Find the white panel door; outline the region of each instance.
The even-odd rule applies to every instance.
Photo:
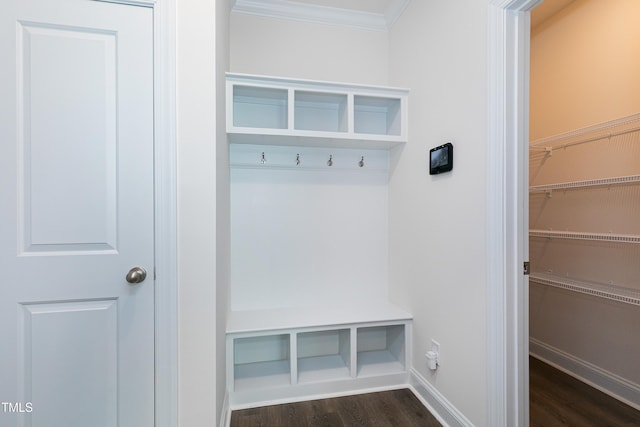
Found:
[[[150,8],[87,0],[5,0],[0,15],[0,216],[0,426],[65,427],[111,426],[130,427],[152,426],[154,422],[153,83],[153,16]],[[124,277],[136,265],[149,273],[144,281],[132,285]]]

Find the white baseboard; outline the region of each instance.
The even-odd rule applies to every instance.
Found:
[[[438,420],[444,427],[474,427],[473,423],[469,420],[456,408],[432,385],[418,372],[413,367],[410,371],[410,378],[411,388],[414,393]]]
[[[529,343],[530,355],[605,393],[612,397],[640,410],[640,385],[636,384],[608,371],[554,347],[530,337]]]
[[[229,427],[231,420],[231,410],[229,402],[229,395],[228,391],[225,391],[225,394],[222,407],[221,409],[221,413],[219,427]]]

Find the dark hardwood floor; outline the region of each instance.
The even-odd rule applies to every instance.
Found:
[[[402,426],[413,427],[440,427],[441,425],[408,389],[397,390],[310,401],[243,410],[232,412],[230,427],[320,427],[361,426],[392,427]]]
[[[530,362],[530,427],[559,427],[563,426],[580,427],[635,427],[640,426],[640,412],[629,406],[536,359],[531,357]]]
[[[432,427],[441,426],[409,389],[398,390],[318,400],[233,411],[231,418],[231,427],[337,427],[344,426]],[[530,403],[531,427],[640,427],[640,412],[552,367],[534,358],[530,358]]]

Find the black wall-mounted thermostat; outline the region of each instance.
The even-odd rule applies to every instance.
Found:
[[[452,143],[446,143],[430,150],[430,175],[441,174],[439,173],[451,171],[453,167],[453,147]]]

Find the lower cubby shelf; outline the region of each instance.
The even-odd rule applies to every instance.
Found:
[[[338,330],[325,330],[297,333],[297,362],[298,374],[297,378],[299,383],[325,381],[350,377],[350,329],[342,329]]]
[[[290,334],[278,334],[276,335],[263,335],[238,338],[233,341],[233,374],[235,390],[246,390],[275,387],[287,385],[291,383],[290,342]]]
[[[275,387],[289,385],[291,377],[290,372],[290,364],[288,360],[278,360],[265,362],[235,365],[235,369],[234,376],[235,380],[234,387],[236,391]]]
[[[227,382],[231,406],[259,404],[269,401],[297,400],[305,396],[328,394],[377,387],[390,387],[405,384],[408,376],[411,316],[395,308],[378,311],[379,315],[361,315],[360,320],[351,313],[345,316],[334,310],[327,310],[332,316],[319,323],[317,313],[310,312],[306,319],[288,317],[291,327],[285,327],[286,320],[278,319],[277,313],[262,313],[263,322],[257,322],[254,331],[250,327],[251,321],[237,318],[229,322],[231,326],[242,325],[242,329],[227,329]],[[279,327],[271,329],[264,319],[277,320],[270,325]],[[288,316],[292,313],[285,310],[281,313]],[[256,313],[244,313],[252,317]]]
[[[347,363],[340,355],[332,355],[328,356],[320,356],[298,359],[298,383],[308,383],[341,379],[350,378],[350,370]]]
[[[378,375],[396,372],[405,370],[405,329],[403,325],[390,325],[388,326],[382,326],[359,328],[358,331],[357,376],[363,376]]]

